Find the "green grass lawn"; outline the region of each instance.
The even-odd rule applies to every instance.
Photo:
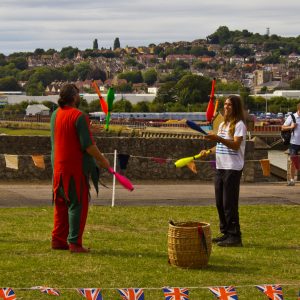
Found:
[[[293,284],[288,286],[283,286],[284,299],[295,299],[300,286],[299,266],[300,262],[300,217],[299,206],[286,206],[282,205],[270,206],[241,206],[240,211],[241,225],[243,236],[244,248],[222,248],[214,245],[208,268],[195,270],[168,266],[167,241],[168,221],[204,221],[211,224],[213,236],[218,234],[218,219],[215,207],[109,207],[91,206],[84,237],[84,244],[93,250],[88,254],[72,254],[67,251],[54,251],[50,249],[50,237],[52,226],[53,207],[27,208],[0,208],[0,256],[1,262],[0,287],[13,287],[18,297],[25,299],[46,299],[52,296],[41,294],[37,291],[20,290],[16,289],[42,285],[59,288],[62,293],[61,299],[81,299],[77,292],[67,288],[94,287],[103,288],[103,299],[121,299],[114,288],[127,288],[131,287],[154,288],[145,290],[145,300],[165,299],[160,288],[164,286],[197,287],[232,285],[237,286],[239,300],[260,299],[268,299],[253,285],[270,283]],[[193,288],[190,291],[190,300],[215,298],[208,289]]]
[[[32,129],[28,128],[24,129],[8,128],[1,128],[0,126],[0,134],[12,135],[19,136],[30,136],[37,135],[50,136],[50,130],[42,129]]]

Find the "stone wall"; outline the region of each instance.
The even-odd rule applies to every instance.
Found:
[[[174,161],[180,158],[195,155],[202,149],[206,149],[212,147],[212,143],[201,140],[166,138],[113,137],[95,137],[97,145],[110,161],[113,165],[113,153],[115,149],[120,153],[131,155],[125,174],[131,179],[152,180],[158,179],[181,180],[201,180],[205,181],[212,180],[214,174],[214,170],[208,162],[195,161],[198,172],[197,174],[192,173],[188,168],[175,168]],[[42,136],[0,136],[0,179],[5,180],[50,180],[52,172],[50,158],[51,147],[50,138]],[[259,162],[246,162],[255,159],[267,158],[267,151],[261,150],[255,151],[253,141],[247,141],[244,172],[242,180],[249,182],[267,180],[262,175]],[[6,168],[4,154],[15,154],[19,155],[19,169],[15,170]],[[42,170],[35,167],[30,155],[41,154],[45,156],[46,169]],[[153,157],[156,157],[168,159],[166,163],[160,164],[152,160]],[[106,171],[102,171],[102,176],[109,176]]]

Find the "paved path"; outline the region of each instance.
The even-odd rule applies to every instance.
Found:
[[[134,191],[130,192],[117,185],[116,189],[115,206],[144,206],[159,205],[163,206],[167,205],[182,206],[184,205],[191,206],[214,205],[214,189],[212,183],[206,183],[184,182],[164,182],[159,184],[151,182],[136,182]],[[286,183],[281,182],[279,183],[269,183],[241,184],[240,201],[241,205],[246,204],[250,205],[261,204],[281,204],[300,205],[300,182],[293,187],[286,186]],[[0,182],[0,207],[17,207],[51,205],[51,183],[22,183]],[[111,205],[112,190],[110,185],[110,189],[100,187],[100,192],[98,198],[92,189],[92,204],[97,205]]]

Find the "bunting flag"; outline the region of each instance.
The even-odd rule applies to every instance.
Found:
[[[162,289],[166,300],[188,300],[189,298],[189,290],[186,288],[174,288],[166,287]]]
[[[10,288],[0,288],[0,299],[9,300],[13,300],[17,299],[15,294],[13,290]]]
[[[125,300],[144,300],[144,293],[143,289],[137,288],[130,288],[126,289],[118,289],[118,291],[120,294],[122,299]]]
[[[37,168],[45,169],[45,167],[44,156],[42,155],[31,155],[32,159],[34,163]]]
[[[268,300],[283,300],[284,298],[283,299],[282,287],[279,285],[257,285],[256,287],[262,292],[270,299]]]
[[[214,108],[214,101],[215,85],[216,79],[214,78],[212,82],[212,85],[210,97],[206,112],[206,118],[208,122],[211,122],[212,118],[213,118],[215,109]]]
[[[76,290],[78,291],[78,293],[82,296],[89,300],[103,300],[100,288],[80,288]]]
[[[300,289],[299,291],[297,300],[300,300]]]
[[[60,292],[56,289],[48,287],[38,286],[34,287],[33,287],[30,289],[39,290],[43,293],[50,295],[56,296],[60,296]]]
[[[212,170],[216,169],[216,161],[210,161],[209,164],[210,162],[211,169],[214,169]]]
[[[238,300],[238,297],[235,288],[232,286],[226,286],[222,287],[209,287],[209,290],[215,295],[217,299],[222,300]]]
[[[270,176],[270,163],[269,159],[261,159],[260,161],[261,169],[262,167],[263,176]]]
[[[119,165],[121,170],[126,170],[130,156],[131,155],[125,154],[117,154]]]
[[[197,174],[197,170],[196,165],[194,161],[193,161],[189,163],[188,162],[187,166],[193,173]]]
[[[12,155],[4,154],[6,165],[7,168],[15,169],[18,170],[18,155]]]
[[[161,164],[165,164],[167,161],[167,159],[156,157],[151,157],[151,160],[157,163]]]

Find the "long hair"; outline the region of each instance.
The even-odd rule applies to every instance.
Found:
[[[231,101],[232,107],[232,114],[229,116],[225,116],[224,123],[224,125],[227,125],[229,122],[229,135],[233,137],[234,135],[235,126],[239,121],[243,121],[245,124],[245,118],[243,105],[242,101],[240,97],[235,95],[231,95],[226,99],[229,99]]]
[[[75,84],[66,84],[61,88],[58,101],[58,104],[61,108],[65,106],[66,105],[72,104],[74,100],[74,96],[79,93],[79,90]]]

